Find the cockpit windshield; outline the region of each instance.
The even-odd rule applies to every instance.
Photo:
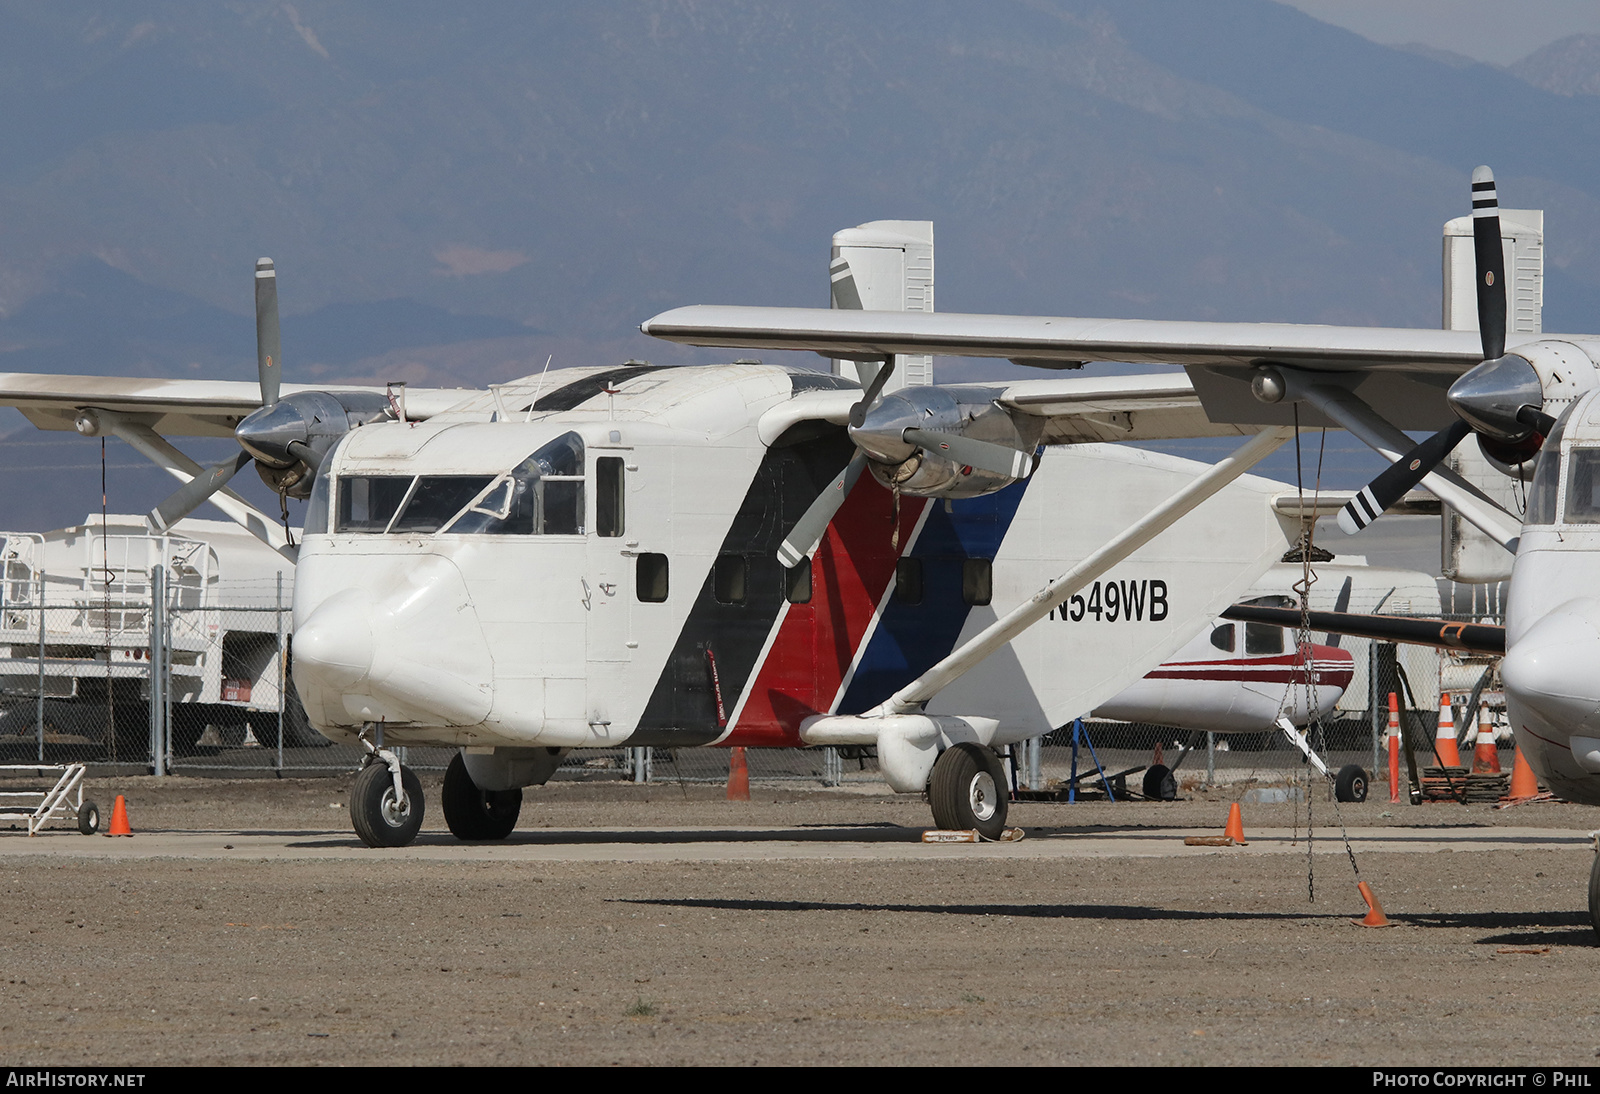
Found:
[[[510,471],[501,474],[416,476],[340,475],[336,492],[336,531],[360,533],[430,533],[514,535],[579,535],[584,533],[584,444],[577,433],[568,433],[544,445]]]

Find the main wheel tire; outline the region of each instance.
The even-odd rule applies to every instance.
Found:
[[[405,801],[397,803],[391,773],[385,763],[377,762],[368,765],[357,776],[352,791],[350,805],[352,823],[358,837],[370,847],[401,847],[410,844],[415,838],[422,824],[425,804],[420,781],[411,769],[402,766],[401,777]]]
[[[936,827],[946,830],[976,830],[986,839],[997,839],[1005,831],[1009,796],[1007,779],[999,757],[990,749],[971,743],[961,743],[953,746],[939,757],[932,770],[929,787],[929,799]]]
[[[1144,774],[1142,790],[1145,798],[1160,801],[1175,801],[1177,797],[1177,787],[1174,773],[1164,764],[1157,764],[1148,768]]]
[[[1335,796],[1338,801],[1359,803],[1367,800],[1369,777],[1363,768],[1355,764],[1350,764],[1340,768],[1335,780]]]
[[[472,841],[505,839],[515,827],[522,802],[522,790],[487,791],[480,789],[471,777],[459,752],[451,761],[445,774],[441,797],[446,823],[452,833],[459,839]]]
[[[1597,942],[1600,942],[1600,854],[1597,854],[1591,868],[1591,873],[1589,882],[1588,899],[1591,922],[1597,936]]]
[[[84,799],[77,811],[77,820],[78,830],[85,835],[93,835],[99,830],[100,822],[100,809],[97,803],[90,799]]]

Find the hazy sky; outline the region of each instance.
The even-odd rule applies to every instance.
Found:
[[[1369,0],[1280,0],[1322,21],[1354,31],[1374,41],[1386,44],[1418,43],[1501,65],[1510,63],[1551,42],[1575,33],[1600,33],[1600,3],[1595,0]]]

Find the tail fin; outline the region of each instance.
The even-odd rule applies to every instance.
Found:
[[[933,225],[930,221],[874,221],[834,234],[830,267],[831,308],[877,311],[934,311]],[[885,391],[933,383],[932,356],[901,356]],[[833,372],[869,384],[876,371],[877,363],[834,360]]]

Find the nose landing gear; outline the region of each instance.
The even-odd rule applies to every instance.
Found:
[[[380,729],[378,745],[369,741],[364,731],[360,739],[368,751],[367,764],[357,776],[351,793],[350,810],[352,824],[358,837],[370,847],[400,847],[408,845],[414,840],[422,824],[425,805],[420,781],[411,769],[403,767],[393,752],[382,747]]]

